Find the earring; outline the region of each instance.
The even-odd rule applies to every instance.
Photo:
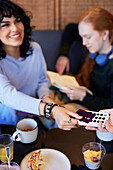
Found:
[[[104,37],[103,40],[104,41],[107,39]]]

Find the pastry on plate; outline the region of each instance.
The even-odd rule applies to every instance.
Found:
[[[41,155],[41,150],[37,151],[32,152],[28,159],[27,166],[29,169],[30,170],[40,170],[41,166],[42,164],[43,166],[43,159]]]

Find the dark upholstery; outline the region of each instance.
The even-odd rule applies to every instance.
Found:
[[[81,41],[77,40],[75,40],[72,44],[70,48],[69,54],[70,64],[70,68],[69,72],[73,74],[73,75],[77,73],[78,73],[78,72],[82,65],[85,61],[85,59],[87,52],[86,48],[81,44]]]
[[[62,31],[54,31],[48,30],[46,31],[33,31],[32,37],[33,39],[34,40],[40,44],[45,58],[47,65],[47,69],[50,70],[55,71],[55,64],[58,57],[61,41],[62,33]]]
[[[59,56],[59,52],[61,44],[61,40],[63,31],[55,31],[47,30],[41,31],[34,30],[32,34],[32,39],[40,44],[47,64],[47,69],[53,71],[57,71],[55,70],[55,66],[58,56]],[[79,40],[77,39],[78,40],[74,41],[70,49],[69,55],[70,61],[70,72],[74,74],[78,72],[79,69],[83,63],[85,58],[86,53],[86,49],[82,46]]]

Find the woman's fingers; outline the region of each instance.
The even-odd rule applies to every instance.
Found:
[[[102,127],[102,122],[100,121],[98,125],[98,127],[86,126],[85,129],[88,130],[100,130],[102,132],[106,132],[107,130],[106,129]]]
[[[98,129],[102,132],[106,132],[107,130],[106,131],[105,127],[102,126],[102,122],[100,121],[98,125]]]
[[[81,119],[83,117],[78,114],[70,111],[68,113],[71,117],[76,118],[72,120],[74,121],[76,119]]]
[[[56,69],[59,74],[62,74],[63,73],[65,68],[66,68],[66,71],[69,71],[69,59],[68,58],[64,56],[60,56],[57,61],[56,64]]]
[[[72,127],[73,129],[78,122],[78,119],[80,119],[83,117],[81,116],[80,116],[76,113],[70,111],[63,107],[59,107],[57,106],[53,108],[53,115],[57,123],[59,128],[62,129],[63,129],[67,130],[65,129],[70,130]]]
[[[105,125],[105,126],[107,130],[108,131],[112,133],[113,133],[113,127],[110,122],[110,120],[106,120]]]
[[[72,130],[70,129],[75,128],[75,124],[76,125],[78,121],[76,119],[70,118],[69,119],[69,120],[64,122],[63,124],[58,127],[61,129],[68,130]]]
[[[69,117],[68,119],[60,122],[59,126],[65,127],[64,126],[73,128],[78,122],[78,120],[73,118],[71,118]]]
[[[64,129],[67,130],[65,129],[70,130],[75,127],[75,126],[78,122],[78,120],[74,118],[68,117],[69,118],[65,120],[60,122],[58,126],[59,126],[60,129]],[[79,116],[78,115],[78,117],[79,117]]]
[[[68,130],[68,131],[72,129],[74,127],[68,127],[64,126],[60,128],[59,126],[59,128],[63,130]]]
[[[66,89],[67,90],[59,89],[60,91],[67,94],[70,93],[70,90]]]
[[[105,110],[101,110],[98,112],[107,113],[113,113],[113,109],[103,109]]]
[[[85,129],[88,130],[98,130],[98,128],[90,126],[86,126]]]
[[[65,126],[73,126],[74,127],[78,122],[78,120],[77,119],[69,118],[68,121],[65,121]]]

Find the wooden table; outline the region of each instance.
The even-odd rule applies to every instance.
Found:
[[[51,148],[56,149],[62,152],[68,157],[71,162],[72,166],[72,170],[85,170],[89,169],[85,167],[84,164],[83,156],[81,151],[84,144],[88,142],[92,142],[94,141],[99,142],[99,139],[97,139],[94,131],[88,131],[82,128],[75,128],[77,129],[73,129],[70,131],[65,131],[58,129],[53,129],[48,131],[46,136],[45,147],[47,148]],[[23,158],[29,153],[34,150],[40,149],[40,148],[44,147],[43,142],[43,141],[45,137],[42,136],[46,134],[44,134],[39,131],[39,133],[38,137],[36,141],[30,144],[23,144],[20,142],[14,142],[14,156],[13,161],[18,162],[16,163],[20,164]],[[111,142],[103,142],[101,143],[105,146],[107,153],[104,158],[99,169],[100,170],[113,170],[113,141]],[[1,125],[0,128],[0,133],[7,133],[12,135],[15,130],[15,127],[6,125]]]
[[[35,150],[39,149],[43,147],[43,137],[41,132],[39,130],[38,133],[38,137],[36,141],[32,143],[29,144],[25,144],[20,142],[15,142],[14,140],[14,154],[13,161],[18,163],[19,164],[20,164],[23,158],[29,153],[34,150]],[[4,134],[10,134],[12,135],[15,131],[15,127],[10,125],[0,125],[0,135],[1,133]]]
[[[53,148],[58,150],[62,152],[70,159],[72,166],[72,170],[86,170],[89,169],[84,166],[84,162],[82,152],[82,147],[85,143],[90,142],[91,142],[95,141],[99,143],[100,141],[97,137],[96,139],[96,135],[95,131],[88,131],[82,128],[75,128],[77,129],[73,129],[70,131],[65,131],[58,129],[53,129],[49,131],[48,131],[46,139],[46,147],[49,148]],[[105,146],[107,153],[104,158],[99,169],[100,170],[113,170],[113,141],[111,142],[103,142],[101,143]]]

